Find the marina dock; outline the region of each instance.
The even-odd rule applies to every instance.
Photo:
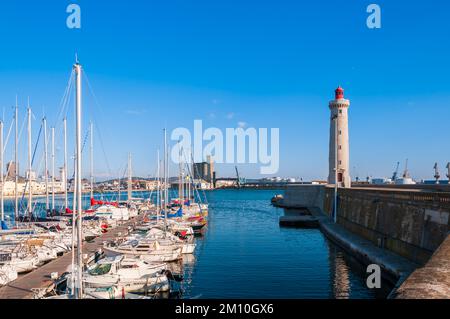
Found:
[[[18,279],[1,288],[0,289],[0,299],[33,299],[35,289],[46,289],[52,285],[51,274],[56,272],[60,275],[66,272],[72,261],[71,251],[61,257],[29,273],[19,277]],[[83,253],[88,255],[90,257],[94,255],[97,251],[103,247],[103,243],[123,234],[128,233],[129,227],[133,227],[143,216],[138,216],[111,230],[89,243],[85,242],[83,246]]]

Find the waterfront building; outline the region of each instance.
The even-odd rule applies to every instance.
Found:
[[[211,156],[208,156],[206,162],[198,163],[194,163],[193,166],[193,171],[194,179],[202,180],[207,182],[208,183],[213,184],[214,180],[215,173],[214,168],[214,163]]]
[[[7,168],[7,172],[6,179],[10,180],[14,180],[17,173],[18,176],[19,169],[19,165],[12,161],[8,163],[7,162],[6,170]]]

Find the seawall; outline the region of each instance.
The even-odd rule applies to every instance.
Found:
[[[316,216],[323,216],[320,220],[321,228],[325,235],[337,243],[365,264],[374,263],[379,264],[399,285],[418,267],[425,265],[447,237],[450,226],[450,193],[437,191],[431,192],[420,190],[377,188],[370,187],[346,189],[338,189],[338,224],[332,222],[334,197],[334,188],[322,185],[303,185],[288,188],[285,192],[281,205],[285,207],[300,208],[306,208]],[[440,259],[450,259],[450,253]],[[433,281],[431,272],[428,279]]]
[[[400,299],[428,299],[432,298],[441,299],[450,299],[450,236],[449,234],[443,244],[439,247],[430,260],[424,267],[418,269],[394,292],[393,297]]]
[[[444,193],[430,193],[419,191],[392,189],[363,188],[354,188],[350,189],[340,189],[338,193],[338,223],[346,229],[370,241],[379,247],[395,253],[420,265],[425,264],[447,236],[450,224],[450,194]],[[324,212],[332,217],[334,195],[334,189],[327,187],[325,191],[324,206]]]

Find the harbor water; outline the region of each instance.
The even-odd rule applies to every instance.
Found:
[[[279,217],[285,214],[283,209],[273,207],[270,203],[271,198],[283,191],[267,190],[216,190],[204,192],[209,204],[208,225],[202,236],[196,238],[197,248],[194,255],[186,256],[179,266],[184,279],[179,285],[182,298],[300,298],[313,299],[344,298],[361,299],[386,298],[392,288],[388,283],[382,281],[382,289],[369,290],[366,285],[367,274],[365,268],[328,239],[317,229],[279,228]],[[135,193],[134,196],[148,198],[149,193]],[[8,200],[6,204],[11,215],[13,202]],[[117,194],[102,197],[107,200],[117,198]],[[56,202],[58,206],[62,205],[63,199],[58,196]],[[39,198],[40,205],[46,200]],[[84,202],[88,205],[88,196]]]

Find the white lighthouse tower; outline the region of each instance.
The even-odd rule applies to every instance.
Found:
[[[350,101],[344,98],[344,90],[340,87],[338,87],[335,92],[335,100],[330,101],[329,105],[331,112],[331,116],[329,154],[329,172],[328,183],[335,185],[337,178],[337,185],[340,187],[351,188],[351,180],[349,168],[349,144],[348,121],[348,109],[350,105]]]

